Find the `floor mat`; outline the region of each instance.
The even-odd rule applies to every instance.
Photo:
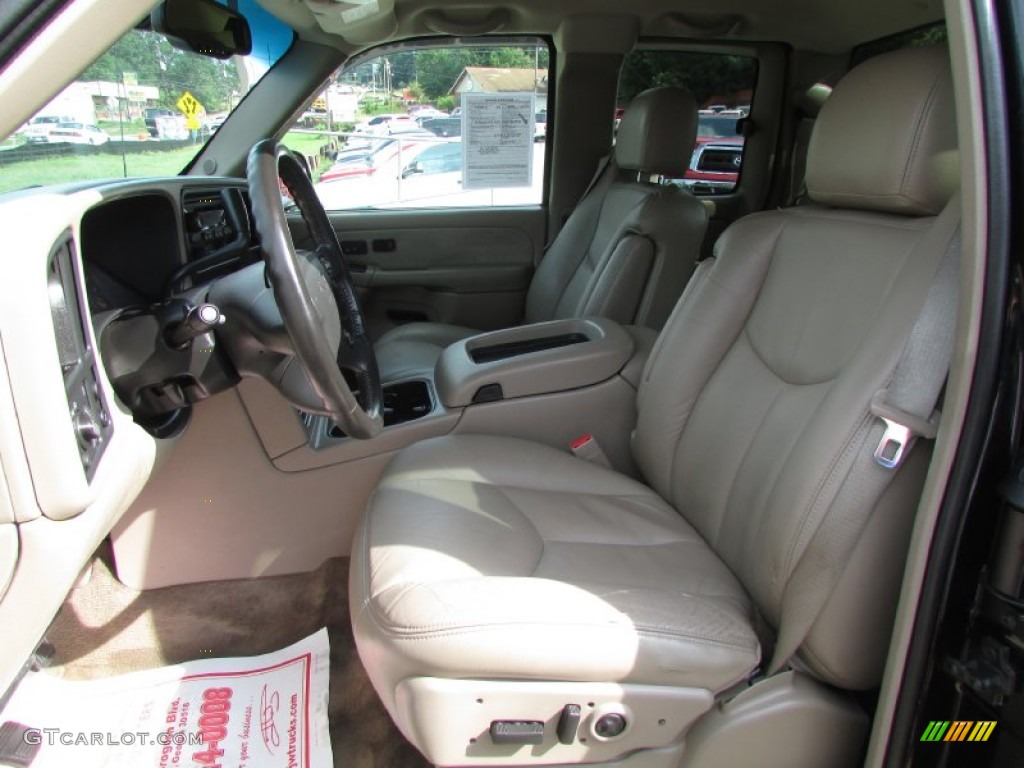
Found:
[[[396,729],[377,698],[356,653],[350,627],[347,597],[347,558],[332,559],[312,573],[265,578],[183,585],[141,592],[122,586],[111,573],[109,552],[105,552],[93,563],[91,578],[72,592],[47,635],[57,650],[50,671],[70,679],[92,679],[199,658],[250,655],[269,652],[290,645],[326,625],[331,645],[329,714],[335,766],[350,768],[424,768],[429,765]]]

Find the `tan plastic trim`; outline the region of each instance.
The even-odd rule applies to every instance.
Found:
[[[713,694],[703,689],[605,683],[468,680],[450,680],[420,677],[407,679],[398,684],[395,695],[398,720],[407,736],[436,765],[552,765],[584,762],[595,763],[618,759],[637,750],[666,748],[678,742],[692,723],[712,706]],[[493,720],[544,721],[544,738],[539,746],[494,745],[489,728]],[[560,743],[555,733],[564,707],[574,702],[583,709],[575,740],[568,744]],[[607,739],[599,737],[593,728],[599,718],[612,712],[626,718],[626,729],[619,737]]]
[[[947,0],[944,4],[956,102],[963,216],[958,331],[944,403],[942,421],[910,544],[893,634],[865,766],[871,768],[882,765],[888,744],[893,717],[906,666],[906,658],[939,509],[960,438],[976,362],[981,313],[984,297],[988,212],[986,174],[986,144],[982,119],[984,107],[972,7],[966,0]]]
[[[313,471],[281,472],[268,458],[237,393],[229,391],[196,404],[190,428],[177,441],[176,448],[111,533],[118,577],[131,588],[146,589],[193,582],[266,576],[314,570],[327,558],[348,555],[357,521],[379,477],[392,455],[391,451]]]
[[[17,568],[19,555],[18,528],[12,523],[0,523],[0,599],[4,595]]]
[[[704,716],[687,737],[685,751],[679,768],[722,768],[726,766],[757,766],[761,768],[852,768],[857,764],[867,727],[867,717],[853,700],[801,673],[789,671],[761,680]]]
[[[0,206],[0,229],[8,234],[8,249],[24,257],[7,261],[4,280],[0,284],[0,330],[3,334],[3,352],[18,426],[39,512],[54,519],[64,519],[81,513],[97,500],[107,487],[124,482],[124,477],[148,473],[155,453],[154,441],[112,400],[111,387],[99,365],[101,397],[107,402],[113,423],[113,435],[91,481],[87,480],[80,461],[77,440],[70,418],[51,315],[47,277],[47,259],[54,245],[69,229],[74,242],[79,242],[79,223],[83,212],[101,199],[98,192],[90,191],[69,195],[28,195]],[[80,255],[76,244],[76,283],[82,304],[85,296]],[[96,340],[90,323],[83,323],[87,342],[96,350]],[[9,476],[16,499],[20,490]],[[26,519],[34,514],[31,510],[24,514]]]
[[[538,323],[474,336],[451,345],[442,353],[435,370],[437,391],[443,403],[448,407],[468,406],[482,386],[499,384],[505,399],[509,399],[578,388],[606,380],[618,373],[629,360],[633,350],[633,339],[620,325],[605,319],[574,319]],[[484,363],[474,363],[472,356],[473,351],[494,345],[543,339],[564,334],[583,334],[589,341]]]

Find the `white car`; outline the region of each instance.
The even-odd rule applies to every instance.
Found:
[[[356,126],[353,132],[378,135],[394,133],[404,128],[418,128],[416,121],[408,114],[381,114],[373,117]]]
[[[73,121],[73,118],[64,116],[42,115],[34,117],[29,121],[21,132],[22,137],[25,139],[26,143],[47,143],[51,131],[60,124]]]
[[[66,143],[98,146],[110,142],[110,136],[96,125],[77,122],[61,122],[50,131],[47,137],[48,143]]]

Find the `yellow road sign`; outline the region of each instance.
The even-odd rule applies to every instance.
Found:
[[[192,116],[186,116],[186,125],[189,130],[198,130],[201,126],[200,122],[196,117]]]
[[[179,110],[188,118],[194,119],[199,112],[204,109],[203,105],[189,92],[186,91],[179,99],[176,104]]]

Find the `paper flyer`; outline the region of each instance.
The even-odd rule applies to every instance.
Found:
[[[26,727],[19,737],[27,749],[38,749],[31,763],[32,768],[132,768],[329,768],[333,765],[328,723],[329,644],[326,628],[283,650],[259,656],[243,658],[206,659],[99,680],[67,681],[42,672],[27,673],[0,715],[0,725],[12,722]]]
[[[533,157],[533,140],[535,129],[534,93],[463,93],[462,100],[463,189],[527,186],[532,185]]]

